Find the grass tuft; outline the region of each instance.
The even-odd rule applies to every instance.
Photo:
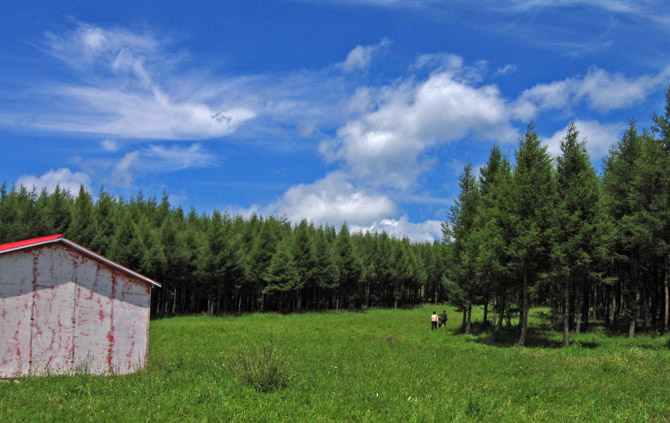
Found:
[[[263,343],[252,347],[242,346],[232,360],[229,367],[235,377],[255,389],[256,391],[265,393],[274,392],[280,389],[287,387],[290,381],[290,363],[282,358],[277,354],[277,350],[271,338]]]

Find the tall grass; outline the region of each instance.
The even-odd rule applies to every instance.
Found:
[[[534,311],[527,348],[517,347],[515,329],[508,329],[495,344],[478,326],[472,335],[458,334],[459,316],[451,311],[447,327],[431,332],[429,318],[433,306],[406,310],[374,310],[358,313],[335,312],[288,315],[271,314],[224,317],[193,316],[151,321],[149,367],[137,374],[119,377],[49,377],[0,382],[0,421],[117,422],[459,422],[625,421],[656,422],[670,421],[670,340],[669,336],[609,337],[597,325],[592,331],[572,338],[571,347],[560,349],[561,334],[545,331],[542,311]],[[251,366],[264,366],[257,375],[240,365],[240,356],[250,358]],[[280,376],[265,389],[255,384],[272,374]]]

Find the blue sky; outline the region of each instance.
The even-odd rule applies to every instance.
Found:
[[[169,195],[172,203],[207,214],[216,209],[247,215],[253,212],[340,226],[345,220],[353,230],[382,230],[418,241],[440,237],[440,225],[458,192],[457,180],[465,164],[483,166],[495,142],[512,158],[520,136],[531,120],[554,155],[569,122],[574,120],[598,169],[610,146],[618,140],[632,118],[643,128],[649,126],[652,114],[664,111],[664,91],[670,82],[670,6],[664,1],[579,0],[483,0],[478,2],[425,0],[325,0],[92,2],[2,2],[0,10],[5,22],[0,32],[0,181],[51,190],[58,184],[76,192],[81,183],[95,196],[101,187],[122,197]]]

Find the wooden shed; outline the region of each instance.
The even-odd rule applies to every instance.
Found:
[[[60,235],[46,237],[0,245],[0,378],[41,375],[86,373],[91,374],[127,374],[144,367],[147,361],[151,287],[160,284],[66,239]]]

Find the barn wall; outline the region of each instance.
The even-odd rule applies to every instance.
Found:
[[[31,375],[84,373],[99,374],[126,374],[143,367],[147,358],[150,293],[150,285],[76,250],[61,244],[52,244],[42,247],[17,251],[0,255],[0,378]]]
[[[23,252],[17,252],[13,254],[0,255],[0,377],[7,377],[15,375],[25,375],[29,373],[33,280],[33,255]]]

